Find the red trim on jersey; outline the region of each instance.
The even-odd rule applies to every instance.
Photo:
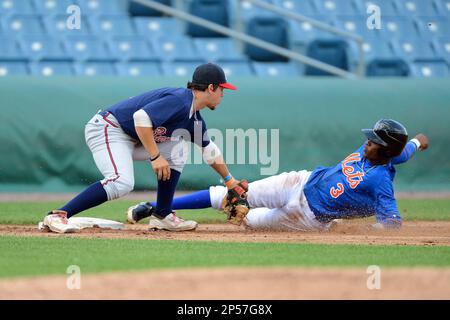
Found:
[[[107,124],[104,129],[105,141],[109,156],[113,166],[116,177],[114,178],[109,179],[102,183],[103,186],[107,185],[109,182],[113,182],[117,180],[120,176],[118,173],[116,165],[114,160],[112,154],[109,144],[108,134],[107,130],[108,126]]]
[[[112,126],[116,128],[118,128],[118,126],[114,124],[106,118],[112,113],[108,112],[104,117],[103,115],[103,120],[105,121]]]

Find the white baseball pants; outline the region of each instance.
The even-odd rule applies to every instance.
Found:
[[[92,153],[96,165],[105,178],[101,182],[108,196],[108,200],[117,199],[131,192],[134,188],[134,171],[133,160],[149,161],[150,156],[143,146],[124,132],[121,128],[116,118],[111,113],[106,117],[97,114],[86,124],[85,131],[85,136],[86,142]],[[187,147],[185,141],[181,140],[179,141],[169,141],[158,143],[158,147],[161,154],[169,163],[171,169],[181,172],[187,160]]]
[[[305,170],[283,173],[253,182],[249,184],[248,199],[251,209],[246,217],[245,223],[252,229],[281,230],[298,231],[311,231],[326,230],[330,227],[330,223],[323,223],[318,221],[309,206],[306,198],[303,189],[311,173]],[[221,211],[221,203],[227,192],[227,188],[223,186],[214,186],[210,188],[210,195],[212,207]]]

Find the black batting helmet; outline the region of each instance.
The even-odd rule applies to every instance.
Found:
[[[390,119],[381,119],[375,124],[373,129],[362,129],[362,131],[366,136],[370,140],[382,146],[381,150],[381,155],[385,157],[390,158],[400,155],[404,148],[408,140],[408,134],[406,128],[400,123],[394,120]]]

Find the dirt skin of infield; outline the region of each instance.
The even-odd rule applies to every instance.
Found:
[[[251,230],[229,224],[200,224],[196,231],[180,232],[150,231],[145,224],[125,225],[125,230],[85,229],[78,233],[63,235],[39,231],[36,226],[28,225],[0,225],[0,235],[58,237],[101,238],[177,240],[236,242],[268,242],[301,243],[350,244],[397,245],[411,245],[430,246],[435,245],[450,246],[450,221],[405,221],[401,230],[370,230],[370,221],[364,220],[350,220],[342,223],[327,232],[298,232]]]
[[[81,275],[80,285],[79,289],[67,289],[68,276],[58,276],[4,280],[0,280],[0,299],[118,299],[122,300],[133,299],[178,300],[273,300],[284,299],[289,300],[312,299],[450,299],[450,269],[431,269],[427,268],[407,269],[381,269],[379,286],[370,280],[366,268],[351,268],[345,269],[319,268],[221,268],[219,269],[201,269],[159,270],[144,272],[126,272],[91,275]]]

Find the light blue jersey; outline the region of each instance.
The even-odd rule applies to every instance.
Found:
[[[396,172],[394,165],[408,161],[416,151],[416,144],[410,141],[399,156],[391,159],[391,162],[385,165],[372,165],[364,156],[364,150],[365,144],[334,167],[318,167],[312,173],[304,189],[309,206],[319,221],[328,222],[334,219],[347,218],[357,218],[375,215],[378,222],[388,225],[401,225],[401,219],[394,196],[393,181]]]

